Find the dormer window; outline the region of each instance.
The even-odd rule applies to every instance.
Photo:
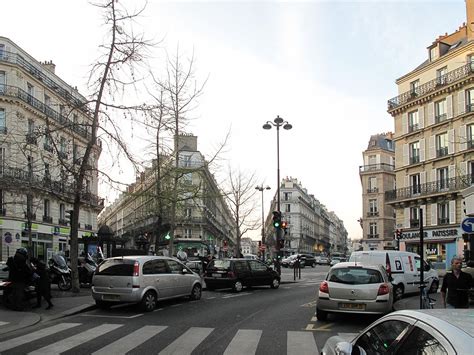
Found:
[[[429,53],[430,57],[430,61],[433,61],[437,59],[438,57],[438,49],[435,45],[435,47],[431,48]]]
[[[410,82],[410,91],[412,96],[416,96],[417,92],[417,89],[419,85],[419,80],[414,80],[416,81]]]

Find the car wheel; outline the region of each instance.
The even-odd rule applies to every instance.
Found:
[[[233,285],[233,287],[232,287],[235,292],[240,292],[242,291],[243,287],[242,281],[238,280],[236,280]]]
[[[63,291],[67,291],[71,289],[72,287],[72,281],[70,277],[68,276],[61,276],[58,281],[58,288]]]
[[[439,282],[437,280],[433,280],[433,282],[431,284],[429,291],[429,293],[436,293],[438,289],[439,285]]]
[[[201,286],[199,285],[195,285],[192,290],[190,297],[191,300],[199,300],[201,297],[202,292],[201,291]]]
[[[404,294],[404,288],[403,284],[400,284],[396,286],[394,290],[394,297],[395,301],[401,300]]]
[[[272,289],[277,289],[280,285],[280,280],[278,278],[274,278],[270,286],[271,286]]]
[[[152,291],[147,291],[143,297],[140,304],[140,308],[144,311],[146,312],[150,312],[154,310],[156,306],[157,300],[156,294]]]
[[[108,309],[113,305],[108,302],[99,300],[98,300],[95,301],[97,307],[101,309]]]
[[[318,308],[316,308],[316,316],[319,321],[326,321],[328,316],[328,312],[321,310]]]

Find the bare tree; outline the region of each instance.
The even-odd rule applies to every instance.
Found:
[[[244,234],[251,230],[257,229],[260,225],[259,218],[256,217],[256,210],[258,206],[256,195],[258,191],[255,189],[256,183],[255,173],[247,175],[239,170],[236,172],[231,168],[229,166],[228,173],[228,190],[225,195],[231,210],[234,220],[237,240],[234,255],[238,257],[241,251],[241,239]]]

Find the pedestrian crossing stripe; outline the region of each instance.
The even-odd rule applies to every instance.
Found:
[[[113,339],[113,332],[125,325],[105,323],[75,334],[34,350],[28,354],[37,355],[47,354],[51,355],[66,352],[100,337]],[[145,325],[110,343],[105,342],[92,354],[97,355],[112,354],[117,355],[129,353],[144,343],[152,339],[169,327],[165,326]],[[191,327],[160,351],[159,355],[184,354],[191,354],[216,328]],[[83,325],[83,323],[61,323],[22,335],[18,337],[0,342],[0,353],[42,339],[44,344],[44,338]],[[239,329],[230,341],[225,350],[223,355],[255,354],[264,331],[255,329]],[[287,355],[294,355],[319,354],[318,347],[312,332],[302,331],[287,331]],[[76,349],[77,353],[81,351]]]
[[[6,325],[10,323],[8,322],[0,321],[0,326]]]

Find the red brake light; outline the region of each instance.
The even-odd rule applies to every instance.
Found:
[[[228,273],[228,277],[230,278],[234,278],[235,276],[234,272],[233,271],[229,271]]]
[[[327,281],[324,281],[320,284],[319,291],[325,293],[329,293],[329,289]]]
[[[389,275],[391,275],[391,271],[390,260],[388,253],[386,255],[386,270]]]
[[[389,293],[390,289],[388,285],[384,283],[379,286],[378,294],[376,295],[384,295]]]
[[[133,276],[139,276],[139,262],[137,261],[135,261],[133,268]]]

